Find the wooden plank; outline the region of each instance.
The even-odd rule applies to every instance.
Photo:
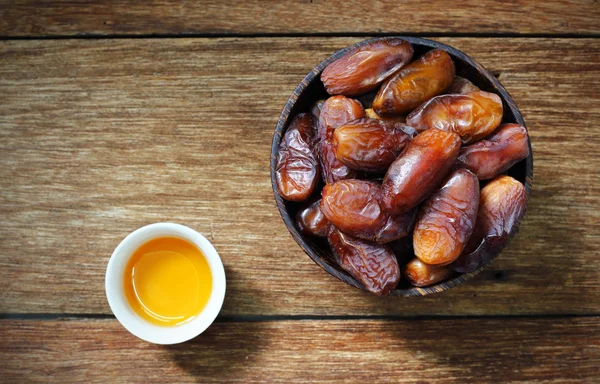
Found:
[[[157,346],[139,340],[125,331],[115,320],[61,321],[0,321],[0,357],[2,362],[0,374],[4,381],[36,383],[165,382],[283,383],[294,382],[324,383],[359,382],[406,383],[425,382],[433,384],[448,383],[591,383],[600,381],[600,319],[593,318],[534,319],[488,319],[383,321],[363,320],[333,321],[293,321],[214,324],[207,332],[190,342],[173,346]]]
[[[228,285],[223,314],[394,314],[408,316],[430,314],[480,315],[497,314],[600,314],[600,173],[600,141],[596,125],[600,118],[600,39],[439,39],[471,54],[499,76],[522,110],[532,136],[535,164],[533,190],[529,211],[518,236],[492,266],[475,280],[443,294],[413,299],[375,298],[342,284],[313,264],[288,234],[273,201],[268,168],[271,138],[279,113],[291,91],[312,67],[332,52],[359,39],[351,38],[261,38],[253,39],[212,39],[5,41],[0,46],[0,312],[110,313],[104,294],[104,271],[111,252],[127,233],[145,224],[161,221],[178,222],[199,230],[212,240],[225,263]]]
[[[151,1],[119,2],[103,0],[94,2],[75,1],[23,0],[12,1],[2,0],[0,4],[0,36],[68,36],[75,35],[206,34],[367,33],[453,33],[564,34],[600,34],[600,6],[593,0],[555,0],[547,1],[525,0],[510,3],[500,0],[458,0],[451,3],[440,0],[425,2],[418,0],[395,1],[391,0],[373,1],[346,0],[326,1],[317,0],[301,1],[292,0],[276,1],[253,0],[236,2],[213,0],[184,2],[174,1]]]

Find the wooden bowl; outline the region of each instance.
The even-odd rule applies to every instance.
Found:
[[[365,290],[361,283],[352,277],[338,266],[325,239],[314,238],[301,233],[296,226],[295,217],[298,210],[304,204],[285,201],[278,193],[275,178],[275,171],[277,152],[281,139],[287,128],[291,117],[303,112],[308,112],[315,101],[328,97],[319,76],[324,68],[353,49],[379,39],[376,38],[362,41],[338,51],[316,66],[302,81],[293,92],[282,111],[275,130],[272,143],[270,168],[272,185],[277,205],[287,228],[295,240],[311,259],[329,273],[349,285]],[[511,97],[498,80],[481,65],[464,53],[448,45],[422,38],[397,36],[411,43],[414,49],[414,60],[433,48],[445,50],[454,60],[457,75],[467,78],[482,90],[498,94],[503,101],[504,113],[502,123],[516,123],[526,126],[522,116]],[[398,287],[391,292],[391,296],[423,296],[452,288],[472,278],[488,266],[499,253],[498,251],[485,265],[472,272],[460,274],[450,280],[423,288],[412,287],[402,278]],[[528,157],[515,165],[507,173],[524,184],[528,195],[531,191],[533,174],[533,160],[530,140],[528,136],[530,153]],[[321,185],[314,195],[320,195]]]

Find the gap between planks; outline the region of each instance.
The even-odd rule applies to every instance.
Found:
[[[308,37],[329,38],[362,37],[366,38],[375,37],[398,36],[432,38],[450,38],[454,37],[461,38],[554,38],[558,39],[565,38],[575,39],[600,38],[600,34],[592,33],[561,33],[557,34],[547,33],[477,33],[445,32],[441,33],[433,32],[418,33],[397,31],[398,32],[345,32],[341,33],[335,32],[330,33],[326,32],[306,33],[168,33],[146,34],[96,34],[96,33],[72,35],[54,35],[50,36],[38,35],[22,36],[0,35],[0,41],[25,40],[81,40],[90,39],[94,40],[107,39],[165,39],[188,38],[294,38]]]
[[[600,317],[600,314],[523,314],[519,315],[420,315],[412,316],[390,315],[238,315],[218,316],[214,323],[256,322],[299,321],[346,321],[369,320],[396,321],[450,320],[499,319],[555,319],[578,318],[587,318]],[[114,315],[110,314],[60,313],[0,313],[0,321],[5,320],[22,320],[43,321],[66,320],[112,320],[116,319]]]

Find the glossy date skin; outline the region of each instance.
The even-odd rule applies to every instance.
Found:
[[[487,138],[469,146],[463,147],[460,152],[457,161],[457,166],[467,168],[477,175],[480,180],[487,180],[492,179],[506,171],[518,162],[524,159],[529,155],[528,138],[526,128],[518,124],[503,124],[491,135]]]
[[[407,65],[383,84],[373,102],[373,108],[378,115],[385,116],[401,115],[411,111],[432,97],[440,94],[450,86],[455,76],[455,68],[451,57],[445,51],[435,49],[426,53],[417,60]]]
[[[416,258],[406,264],[402,269],[402,274],[413,286],[420,287],[426,287],[438,283],[451,277],[455,273],[449,266],[437,266],[426,264]]]
[[[285,133],[279,146],[275,172],[277,188],[280,195],[285,199],[291,201],[304,201],[312,194],[317,184],[319,176],[319,168],[315,137],[315,118],[310,114],[303,113],[295,117]]]
[[[465,78],[458,76],[456,76],[454,80],[450,86],[445,93],[450,94],[463,94],[481,90],[471,82]]]
[[[385,245],[377,244],[353,237],[342,232],[334,228],[328,235],[328,242],[335,257],[339,265],[348,273],[360,282],[369,292],[380,296],[389,294],[391,290],[397,286],[400,280],[400,270],[396,258],[390,248]]]
[[[298,212],[296,216],[296,223],[301,232],[307,235],[318,237],[326,237],[330,230],[331,224],[321,211],[320,206],[321,200],[318,200]]]
[[[353,50],[326,67],[321,74],[321,79],[328,93],[334,95],[342,94],[348,96],[355,96],[363,94],[375,88],[387,78],[401,68],[412,59],[413,51],[411,44],[406,41],[396,38],[385,38],[364,45]]]
[[[367,239],[374,239],[380,229],[386,225],[389,216],[380,206],[381,191],[380,187],[376,182],[363,180],[343,180],[325,186],[322,191],[321,210],[323,213],[332,224],[344,232],[356,237]]]
[[[393,216],[384,211],[380,206],[381,188],[376,182],[363,180],[343,180],[325,186],[322,192],[321,210],[327,219],[336,227],[345,233],[360,238],[380,243],[387,243],[406,236],[413,228],[416,214],[416,210],[412,210],[403,215]]]
[[[397,157],[412,138],[410,134],[405,131],[402,124],[391,123],[376,119],[362,118],[348,123],[336,129],[333,136],[333,142],[336,158],[350,168],[370,172],[385,172],[389,166]]]
[[[382,184],[382,207],[392,215],[402,215],[414,208],[431,194],[443,181],[450,171],[460,150],[460,139],[457,134],[436,129],[432,129],[419,134],[410,142],[402,153],[389,167]]]
[[[328,98],[323,104],[320,110],[318,130],[319,132],[319,140],[322,141],[332,138],[335,129],[351,121],[365,117],[365,111],[360,102],[359,101],[339,95]]]
[[[450,266],[458,272],[470,272],[475,270],[486,263],[505,246],[512,235],[517,231],[519,223],[527,209],[527,195],[524,185],[512,177],[502,175],[493,180],[482,189],[480,195],[480,201],[475,229],[464,253]]]
[[[434,128],[457,133],[464,144],[469,144],[477,141],[487,136],[498,127],[502,119],[503,112],[502,101],[498,95],[481,91],[477,91],[461,95],[457,94],[437,96],[426,102],[407,116],[407,124],[420,131]]]
[[[432,265],[447,265],[459,257],[473,232],[477,215],[480,195],[478,179],[473,173],[465,169],[459,169],[452,173],[441,188],[428,198],[421,207],[413,235],[413,243],[415,254],[420,261]]]
[[[362,106],[358,101],[342,96],[333,96],[326,100],[321,107],[318,128],[319,142],[318,147],[319,159],[321,167],[321,174],[325,183],[329,184],[340,180],[356,178],[356,171],[351,169],[339,161],[335,156],[335,149],[332,140],[334,130],[338,127],[356,119],[364,117],[364,110]]]

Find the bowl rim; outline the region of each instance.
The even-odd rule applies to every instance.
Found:
[[[497,78],[484,67],[462,51],[443,43],[423,38],[402,36],[387,36],[365,39],[339,50],[321,62],[310,71],[295,89],[287,100],[278,120],[273,136],[271,148],[270,166],[271,182],[275,200],[281,216],[288,230],[294,239],[307,255],[318,265],[331,275],[350,285],[365,291],[364,287],[350,275],[343,273],[324,261],[322,256],[316,250],[309,246],[296,226],[294,218],[290,216],[286,209],[284,199],[279,195],[276,184],[275,171],[278,147],[287,126],[291,111],[302,94],[314,80],[319,80],[321,72],[331,63],[352,50],[375,41],[392,38],[397,38],[407,41],[413,45],[419,45],[434,49],[441,49],[471,66],[482,76],[495,87],[503,102],[511,111],[515,118],[515,122],[526,128],[528,138],[529,156],[525,159],[526,165],[525,189],[528,196],[530,195],[533,181],[533,155],[530,136],[522,116],[513,99]],[[401,289],[396,288],[390,292],[390,296],[400,296],[404,297],[421,296],[442,292],[457,286],[477,275],[491,264],[506,246],[496,253],[485,263],[477,269],[471,272],[461,274],[447,281],[423,288],[416,287]],[[516,231],[510,238],[515,237]]]

